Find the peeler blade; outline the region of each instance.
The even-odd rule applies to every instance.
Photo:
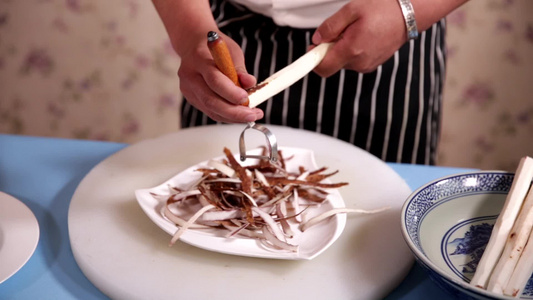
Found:
[[[248,158],[263,159],[267,159],[273,162],[278,162],[278,151],[277,140],[275,136],[269,129],[262,125],[254,122],[250,122],[241,133],[239,142],[240,161],[244,161]],[[251,155],[247,154],[246,150],[245,137],[245,132],[249,129],[253,129],[259,131],[265,135],[266,139],[266,143],[268,152],[268,156],[262,155]]]

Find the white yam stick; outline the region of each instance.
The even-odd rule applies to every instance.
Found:
[[[521,256],[530,235],[533,225],[533,188],[530,188],[527,196],[524,202],[514,225],[508,237],[502,254],[488,282],[487,290],[500,294],[503,294],[509,280]]]
[[[521,257],[504,291],[504,295],[515,297],[520,297],[525,287],[533,272],[533,244],[527,244]],[[530,235],[529,239],[533,241],[533,235]]]
[[[299,58],[289,65],[280,70],[257,85],[259,88],[249,95],[249,107],[253,108],[284,90],[305,76],[319,64],[326,54],[328,50],[332,47],[333,43],[322,43]]]
[[[491,236],[484,252],[476,269],[476,271],[470,283],[475,286],[485,289],[496,263],[500,257],[507,239],[518,214],[533,178],[533,159],[529,157],[523,157],[520,162],[518,167],[512,184],[501,212],[498,217],[492,231]]]
[[[517,260],[514,266],[514,270],[506,274],[509,279],[505,286],[503,288],[503,294],[510,296],[516,297],[521,295],[522,291],[533,272],[533,231],[530,229],[527,235],[529,239],[521,251],[521,256],[515,260]],[[533,203],[533,187],[531,187],[527,196],[525,204]],[[528,206],[527,214],[529,218],[528,222],[533,222],[531,219],[533,215],[533,208]]]

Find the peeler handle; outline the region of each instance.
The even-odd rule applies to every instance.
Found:
[[[232,59],[228,49],[227,45],[222,37],[217,33],[213,31],[209,31],[207,37],[208,40],[207,43],[208,48],[213,58],[218,69],[230,79],[237,86],[242,87],[239,81],[237,73]],[[247,101],[241,105],[248,106],[249,101]]]
[[[240,158],[242,162],[247,158],[268,159],[272,162],[277,162],[278,158],[277,140],[273,134],[265,127],[259,124],[253,122],[249,122],[248,125],[241,134],[239,142]],[[207,37],[207,45],[218,69],[229,78],[231,79],[236,86],[242,87],[239,81],[237,73],[227,45],[221,36],[217,33],[213,31],[209,31]],[[267,142],[267,148],[269,152],[269,156],[253,155],[247,155],[244,138],[244,132],[251,128],[260,131],[266,136]],[[247,101],[241,105],[247,106],[249,105],[249,101]]]

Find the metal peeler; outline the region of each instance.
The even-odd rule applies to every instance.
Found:
[[[278,159],[277,139],[274,135],[269,129],[262,125],[254,122],[250,122],[247,126],[242,132],[239,139],[239,144],[240,160],[245,162],[246,158],[268,159],[272,162],[276,162]],[[268,156],[260,155],[250,155],[246,153],[245,139],[244,135],[246,130],[253,129],[257,130],[261,132],[265,135],[267,143],[267,149],[269,154]]]
[[[273,133],[269,129],[262,125],[254,122],[249,122],[248,124],[242,132],[239,139],[239,144],[240,160],[244,162],[247,158],[266,159],[275,162],[278,160],[278,151],[277,140]],[[210,31],[207,36],[208,40],[208,47],[218,68],[238,86],[241,87],[234,65],[225,42],[216,32]],[[268,155],[255,155],[247,154],[245,142],[245,132],[249,129],[253,129],[259,131],[265,135]],[[243,105],[249,105],[247,103]]]

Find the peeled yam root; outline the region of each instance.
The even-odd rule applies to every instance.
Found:
[[[527,243],[522,254],[518,260],[517,264],[503,292],[506,295],[510,296],[517,297],[521,295],[523,290],[531,276],[533,272],[533,243]],[[530,189],[529,198],[533,198],[533,193]],[[533,237],[531,233],[528,238],[533,241]]]
[[[322,43],[302,56],[292,63],[269,77],[259,84],[254,89],[249,91],[249,107],[255,107],[282,91],[306,75],[315,67],[320,63],[327,52],[332,47],[333,43]]]
[[[494,226],[491,236],[470,284],[500,294],[518,296],[523,288],[520,284],[525,285],[530,276],[533,269],[533,248],[533,242],[530,238],[533,226],[533,190],[531,186],[533,179],[533,159],[529,157],[523,157],[516,171],[514,179],[501,212]],[[530,239],[532,243],[528,244]]]

